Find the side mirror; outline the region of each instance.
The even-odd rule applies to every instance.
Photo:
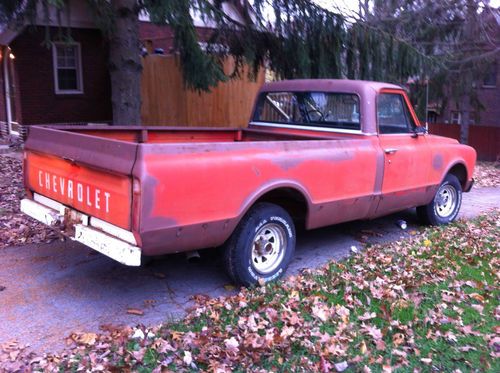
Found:
[[[416,138],[420,135],[424,135],[427,134],[427,131],[425,127],[423,126],[416,126],[414,130],[412,136],[412,138]]]

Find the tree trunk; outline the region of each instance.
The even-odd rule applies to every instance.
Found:
[[[111,81],[112,97],[113,124],[118,125],[141,125],[141,101],[140,90],[142,65],[140,60],[139,29],[138,13],[136,7],[136,0],[112,0],[111,3],[116,15],[115,26],[110,37],[110,44],[109,67]]]
[[[468,144],[471,105],[470,102],[471,94],[470,92],[473,87],[473,80],[472,67],[465,64],[460,78],[462,81],[463,87],[463,91],[460,102],[461,117],[460,126],[460,142],[463,144]],[[475,24],[478,7],[476,1],[472,0],[467,0],[466,21],[464,27],[464,48],[466,50],[475,44],[477,25]],[[467,57],[468,52],[464,57]]]
[[[464,144],[468,144],[469,130],[470,120],[470,99],[468,95],[463,95],[460,104],[461,115],[460,116],[460,143]]]

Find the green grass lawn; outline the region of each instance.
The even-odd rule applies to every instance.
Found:
[[[70,371],[89,370],[155,372],[180,371],[317,371],[321,372],[336,371],[387,372],[391,371],[500,372],[499,242],[500,236],[500,215],[497,211],[470,221],[461,221],[450,226],[425,229],[409,240],[371,247],[343,262],[332,262],[319,270],[310,270],[280,282],[253,289],[243,289],[234,297],[212,299],[198,298],[196,308],[181,321],[152,328],[138,327],[112,331],[90,338],[82,336],[79,345],[61,355],[39,357],[22,353],[14,361],[26,364],[31,360],[31,369]]]

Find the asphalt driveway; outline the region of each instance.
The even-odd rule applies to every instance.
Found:
[[[141,268],[125,267],[77,243],[57,241],[49,244],[10,247],[0,251],[0,343],[16,340],[40,352],[57,350],[63,346],[67,337],[74,331],[96,332],[104,324],[156,324],[166,320],[182,316],[192,304],[191,299],[194,295],[201,294],[213,297],[235,293],[237,289],[230,285],[215,251],[206,252],[197,264],[187,263],[184,255],[175,255],[160,258]],[[332,259],[340,259],[350,254],[352,245],[361,249],[363,241],[371,243],[396,240],[409,235],[419,229],[414,211],[407,211],[372,221],[343,224],[300,234],[295,257],[287,274],[297,273],[303,268],[317,267]],[[494,206],[500,208],[500,188],[481,188],[464,195],[461,217],[472,217]],[[408,222],[408,228],[404,231],[395,223],[402,218]],[[143,315],[126,313],[130,309]]]

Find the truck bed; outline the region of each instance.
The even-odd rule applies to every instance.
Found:
[[[344,136],[328,133],[324,134],[278,129],[280,128],[266,130],[256,129],[164,128],[153,127],[108,126],[97,125],[93,126],[34,126],[30,128],[30,134],[26,143],[25,168],[27,190],[52,199],[90,215],[95,216],[125,229],[131,229],[132,177],[141,178],[138,173],[144,172],[142,163],[148,154],[169,154],[169,160],[180,154],[182,158],[186,152],[197,153],[232,152],[248,148],[254,149],[264,146],[267,153],[284,146],[288,148],[287,142],[294,143],[299,142],[305,144],[296,148],[318,148],[313,142],[348,139]],[[106,209],[107,195],[113,195],[114,208]],[[68,189],[66,182],[76,190]]]
[[[134,143],[165,143],[230,142],[275,141],[311,140],[332,139],[337,138],[341,139],[346,137],[357,136],[352,134],[330,133],[319,133],[313,130],[309,131],[301,130],[280,129],[278,128],[265,130],[244,128],[245,129],[231,128],[212,128],[162,127],[111,126],[93,125],[95,126],[41,126],[39,127],[61,132],[76,133],[96,137],[124,141]]]
[[[77,211],[139,235],[144,249],[155,256],[165,245],[166,236],[173,245],[167,248],[168,252],[221,244],[245,212],[249,203],[273,188],[304,188],[302,192],[312,198],[308,204],[318,204],[319,213],[307,215],[307,228],[322,226],[325,222],[368,215],[369,205],[360,203],[359,197],[369,196],[373,191],[376,168],[376,138],[369,136],[276,128],[268,129],[230,129],[82,126],[32,126],[25,147],[25,174],[26,188],[31,199],[48,198]],[[343,198],[356,204],[342,216],[323,206],[333,189]],[[351,176],[350,181],[360,186],[357,191],[345,183],[339,184],[337,176],[348,173],[354,161],[359,163],[361,168],[368,171]],[[320,175],[324,182],[308,185],[314,180],[313,173]],[[178,204],[180,198],[186,198],[187,204]],[[184,234],[180,235],[177,229],[183,229]]]

